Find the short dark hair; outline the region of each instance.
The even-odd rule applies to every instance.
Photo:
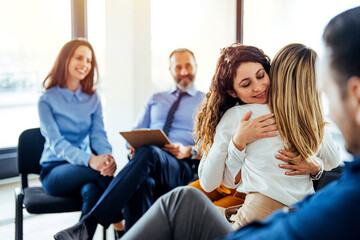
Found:
[[[351,76],[355,76],[360,77],[360,7],[357,7],[343,12],[336,16],[330,21],[325,29],[323,36],[326,45],[330,50],[330,65],[334,71],[335,75],[335,79],[341,91],[341,94],[344,96],[346,92],[347,82]]]
[[[195,63],[196,61],[196,59],[194,53],[190,50],[186,48],[178,48],[173,51],[172,52],[169,56],[169,60],[171,60],[171,57],[176,53],[183,52],[187,52],[191,54],[194,59]]]

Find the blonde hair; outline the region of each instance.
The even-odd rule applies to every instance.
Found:
[[[271,85],[269,89],[269,108],[275,116],[280,135],[284,141],[286,150],[296,153],[295,157],[290,160],[297,161],[302,158],[306,159],[315,154],[323,140],[325,123],[323,116],[320,95],[316,89],[315,74],[315,62],[317,55],[315,51],[301,44],[289,44],[280,50],[275,56],[271,65],[270,72]]]

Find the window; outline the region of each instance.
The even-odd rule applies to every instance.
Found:
[[[12,147],[17,145],[18,137],[23,130],[33,127],[38,127],[39,123],[37,111],[37,101],[42,92],[42,82],[50,70],[58,52],[64,43],[71,39],[71,1],[55,0],[51,1],[45,0],[28,1],[26,0],[13,0],[11,1],[1,1],[0,14],[0,29],[1,33],[0,58],[0,130],[1,134],[0,141],[0,148]]]
[[[227,1],[209,0],[205,1],[197,0],[178,0],[174,1],[162,0],[151,0],[151,78],[157,90],[168,90],[164,87],[171,88],[174,84],[169,72],[169,63],[168,56],[175,48],[187,48],[194,52],[198,65],[195,85],[203,91],[207,91],[214,73],[217,60],[220,55],[220,49],[229,45],[236,41],[236,0]]]
[[[102,79],[104,75],[105,65],[105,35],[106,37],[105,28],[105,2],[96,0],[87,0],[87,5],[88,27],[87,25],[88,31],[88,40],[92,45],[94,49],[96,56],[99,69],[99,79],[100,77],[99,85],[96,86],[98,89],[103,83]]]
[[[295,0],[291,1],[285,0],[244,0],[244,44],[257,46],[263,50],[272,59],[276,52],[286,45],[295,42],[304,44],[314,49],[320,56],[322,49],[322,34],[327,23],[336,15],[345,10],[359,5],[358,0],[347,0],[343,1],[331,0],[320,0],[316,1],[310,0]],[[342,161],[346,161],[352,159],[350,155],[345,151],[344,140],[339,130],[333,124],[334,128],[332,130],[334,140],[341,146]],[[328,116],[329,112],[328,100],[324,97],[323,102],[326,121],[331,122]]]

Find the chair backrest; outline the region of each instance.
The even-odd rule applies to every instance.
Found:
[[[32,173],[39,174],[41,170],[41,167],[39,162],[44,148],[45,138],[41,134],[39,128],[35,128],[31,129],[28,129],[21,133],[19,137],[18,146],[18,165],[19,173],[26,176],[27,174]]]

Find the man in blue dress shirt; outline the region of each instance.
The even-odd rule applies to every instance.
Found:
[[[156,93],[149,99],[137,122],[135,128],[163,129],[168,117],[168,113],[172,106],[178,99],[179,95],[182,95],[171,121],[166,131],[171,144],[166,145],[163,149],[150,145],[140,147],[136,150],[130,145],[131,159],[112,181],[109,186],[90,213],[80,222],[74,226],[58,233],[54,237],[58,239],[82,239],[93,238],[87,234],[86,225],[95,222],[107,227],[112,223],[116,223],[125,218],[126,229],[130,228],[147,210],[160,195],[176,187],[187,184],[192,179],[194,172],[193,162],[201,158],[201,154],[194,147],[194,142],[192,134],[196,111],[205,95],[194,87],[194,83],[197,65],[194,54],[189,49],[175,49],[169,57],[170,63],[169,70],[177,85],[171,91]]]
[[[235,232],[220,213],[214,208],[212,203],[198,190],[187,187],[178,188],[161,197],[133,227],[126,233],[122,239],[138,240],[148,236],[155,240],[178,239],[196,240],[207,239],[222,239],[226,240],[241,239],[249,240],[254,239],[328,239],[360,239],[360,119],[360,6],[344,12],[332,19],[326,28],[324,33],[325,55],[318,61],[316,70],[320,88],[329,96],[331,116],[343,133],[346,143],[347,150],[354,156],[354,160],[346,165],[344,173],[340,179],[331,183],[315,194],[306,198],[293,206],[276,212],[263,221],[255,221]],[[154,227],[154,220],[157,224]]]

